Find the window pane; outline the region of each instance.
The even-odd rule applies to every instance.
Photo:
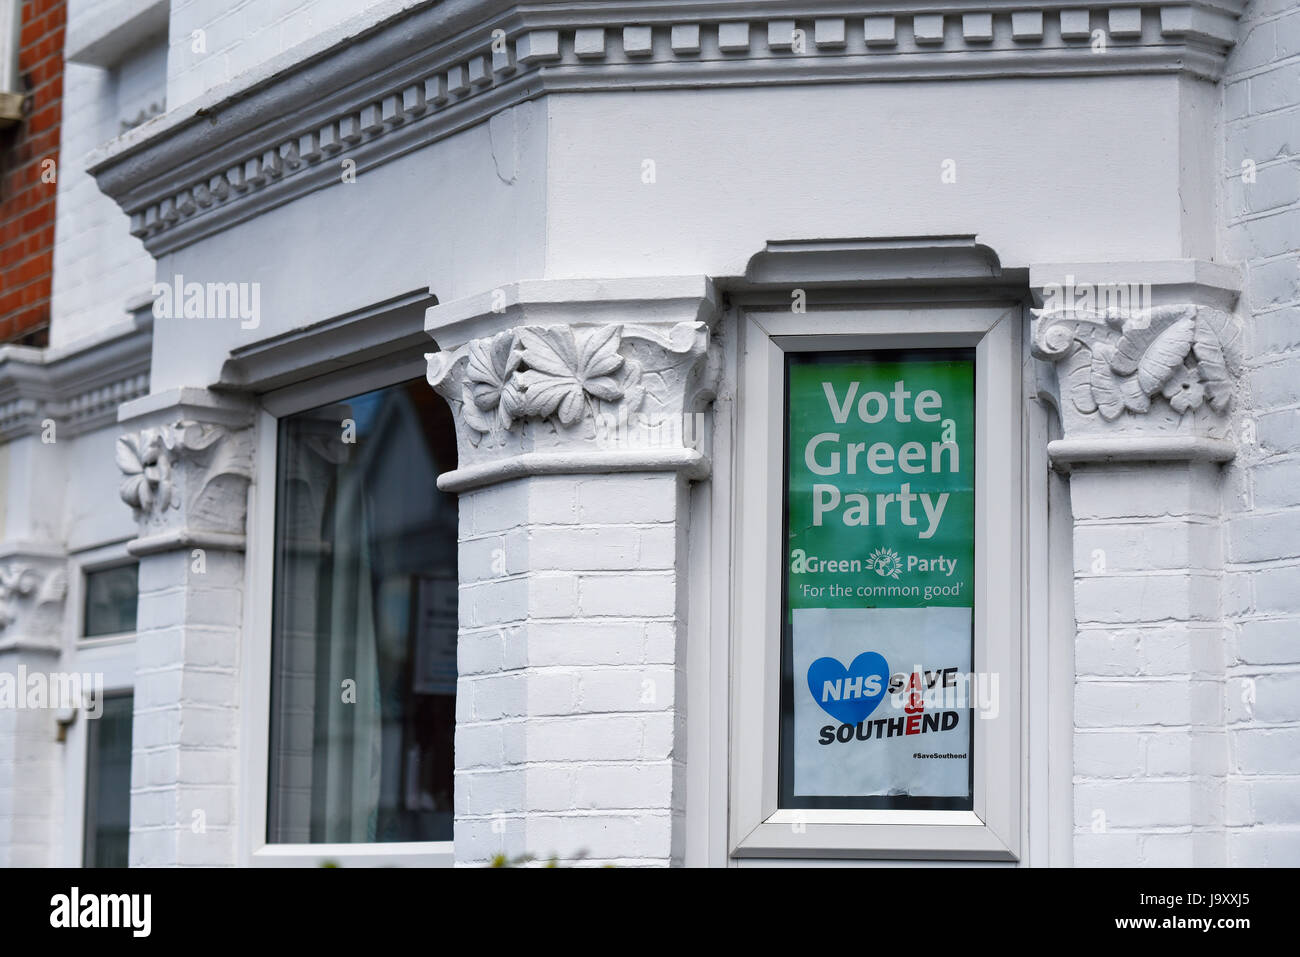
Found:
[[[970,688],[973,672],[975,358],[973,350],[916,350],[883,352],[786,354],[786,475],[781,704],[780,804],[792,808],[972,809],[973,732]]]
[[[84,637],[135,632],[136,620],[138,589],[138,564],[132,563],[111,568],[87,572],[85,580]]]
[[[451,412],[422,378],[282,419],[279,440],[268,817],[270,843],[434,841],[451,839],[457,616],[457,499],[436,489],[437,475],[456,466]]]
[[[88,721],[88,754],[85,801],[85,832],[83,860],[86,867],[128,867],[133,696],[128,694],[104,697],[102,716]]]

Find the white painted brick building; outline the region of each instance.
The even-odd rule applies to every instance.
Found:
[[[1227,756],[1224,809],[1229,864],[1284,864],[1295,860],[1300,844],[1293,813],[1297,781],[1295,763],[1289,756],[1296,743],[1297,696],[1290,666],[1297,658],[1286,650],[1286,634],[1296,634],[1296,609],[1288,582],[1300,573],[1300,536],[1295,535],[1299,499],[1284,473],[1295,468],[1294,447],[1285,444],[1286,421],[1295,419],[1300,396],[1293,380],[1300,302],[1300,174],[1292,139],[1298,117],[1295,83],[1300,42],[1300,12],[1287,3],[1250,4],[1240,23],[1241,41],[1228,57],[1224,82],[1224,182],[1228,187],[1223,215],[1224,253],[1242,263],[1252,331],[1251,357],[1243,386],[1243,416],[1255,441],[1245,444],[1225,477],[1223,569],[1230,582],[1223,606],[1227,635],[1225,688]],[[1255,184],[1241,183],[1242,170],[1256,165]]]
[[[0,865],[482,865],[499,856],[635,866],[934,861],[1033,866],[1271,866],[1300,864],[1300,14],[1290,0],[1154,0],[1150,3],[893,3],[588,3],[70,0],[50,347],[0,345],[0,674],[87,674],[96,693],[30,708],[0,695]],[[803,648],[824,647],[797,624],[796,512],[800,457],[796,367],[838,360],[867,374],[893,361],[967,363],[971,425],[970,494],[968,672],[997,676],[997,709],[962,712],[967,777],[945,791],[910,764],[892,769],[898,786],[818,789],[805,764],[829,750],[803,744]],[[868,739],[822,696],[831,743]],[[865,531],[860,555],[894,541]],[[869,744],[849,764],[871,775]]]

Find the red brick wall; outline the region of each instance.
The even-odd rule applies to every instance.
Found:
[[[0,132],[0,343],[22,339],[33,344],[43,344],[48,335],[54,245],[56,182],[42,182],[42,160],[58,161],[63,85],[63,52],[67,0],[23,0],[21,13],[20,56],[21,84],[28,97],[23,122]]]

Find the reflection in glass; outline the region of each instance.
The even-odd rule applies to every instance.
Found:
[[[138,591],[138,564],[130,563],[105,569],[87,572],[85,578],[84,637],[92,637],[135,632]]]
[[[268,824],[270,843],[435,841],[451,839],[457,616],[457,508],[455,498],[436,489],[437,474],[456,467],[454,433],[449,410],[423,380],[414,380],[281,419],[279,435]]]
[[[85,867],[128,867],[133,699],[132,694],[105,696],[101,717],[87,720],[87,763],[83,860]]]

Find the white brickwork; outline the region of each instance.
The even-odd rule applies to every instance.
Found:
[[[1222,798],[1227,749],[1223,731],[1222,627],[1218,602],[1221,567],[1218,466],[1180,464],[1075,469],[1070,478],[1075,531],[1076,672],[1074,758],[1075,863],[1079,865],[1222,865]]]
[[[84,167],[85,155],[122,133],[121,121],[134,119],[152,106],[165,107],[166,50],[161,42],[135,51],[120,66],[108,69],[74,62],[65,63],[63,107],[57,189],[53,289],[51,308],[51,345],[62,346],[92,335],[125,316],[127,304],[149,294],[155,275],[155,263],[129,229],[129,217],[100,191]],[[81,12],[75,5],[69,14],[76,17]]]
[[[456,748],[456,856],[460,864],[482,863],[498,853],[608,862],[631,866],[680,864],[683,852],[684,698],[682,651],[686,583],[680,576],[685,550],[684,482],[672,474],[533,477],[461,495],[460,628]]]
[[[414,4],[411,0],[391,0],[381,5],[344,0],[187,0],[174,0],[171,6],[168,65],[168,99],[175,104],[185,103],[224,83],[275,58],[282,53],[379,5],[393,12]]]
[[[1225,708],[1228,746],[1225,809],[1227,863],[1236,866],[1293,865],[1300,862],[1300,196],[1300,11],[1292,0],[1252,0],[1239,26],[1239,43],[1230,54],[1225,79],[1224,219],[1228,257],[1243,263],[1246,280],[1242,303],[1251,316],[1252,337],[1242,412],[1238,420],[1239,453],[1226,478],[1225,613],[1227,620]]]
[[[234,810],[237,803],[239,642],[242,607],[243,554],[207,548],[200,559],[189,548],[145,556],[140,561],[140,589],[132,757],[130,866],[217,866],[235,863]]]
[[[55,711],[51,709],[1,708],[0,713],[0,868],[48,866],[55,861],[61,806],[54,796],[62,790],[61,752],[52,746],[57,730]],[[18,676],[20,666],[28,673],[47,672],[56,667],[57,657],[47,652],[0,652],[0,672]]]

